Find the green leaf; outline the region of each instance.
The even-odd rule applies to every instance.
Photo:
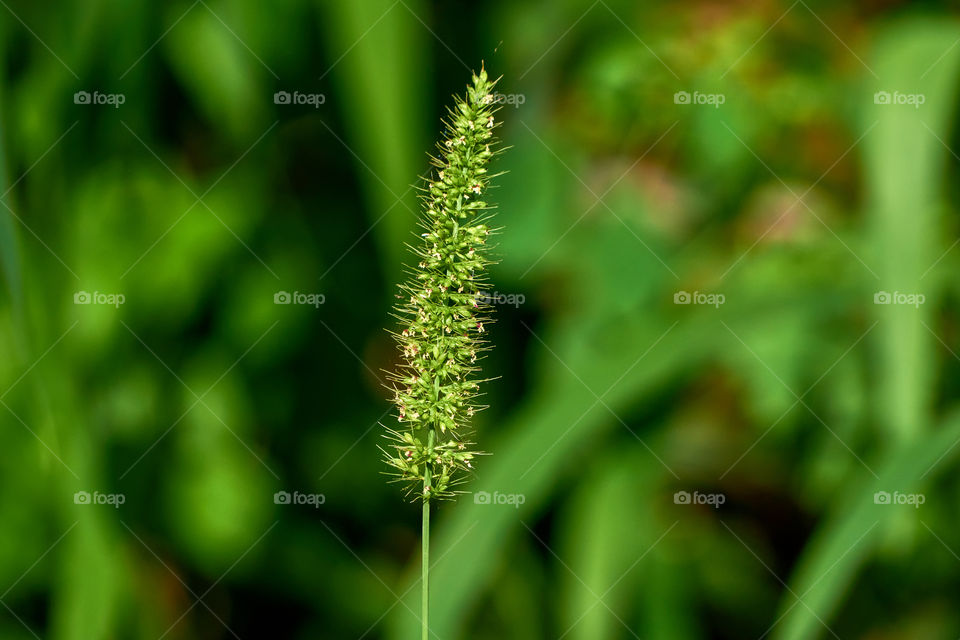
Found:
[[[880,341],[880,389],[877,399],[877,415],[885,432],[897,440],[912,439],[927,429],[933,397],[935,368],[932,361],[939,346],[929,330],[942,283],[930,269],[948,248],[939,241],[944,213],[946,166],[954,162],[946,145],[954,118],[957,79],[960,71],[960,50],[954,46],[960,35],[960,27],[952,22],[925,20],[901,23],[881,35],[871,67],[879,77],[862,98],[866,106],[862,118],[862,129],[867,132],[863,144],[869,222],[876,254],[869,259],[880,279],[872,281],[868,301],[875,292],[923,294],[927,301],[917,307],[904,304],[882,304],[873,306],[880,323],[874,338]],[[887,95],[893,103],[901,96],[922,96],[923,104],[875,104]]]
[[[348,136],[342,141],[332,137],[330,143],[337,146],[346,160],[355,162],[374,235],[378,243],[388,281],[395,281],[406,258],[403,247],[414,227],[418,207],[414,190],[410,188],[427,169],[427,158],[423,150],[428,148],[429,138],[426,131],[429,97],[426,40],[432,36],[416,16],[429,16],[424,0],[415,0],[399,3],[388,0],[372,0],[363,2],[319,2],[324,33],[323,43],[328,46],[330,65],[322,74],[329,73],[336,87],[337,99],[333,101],[341,110]]]
[[[890,505],[874,504],[874,494],[879,491],[910,493],[921,491],[960,454],[960,412],[954,412],[932,436],[893,451],[878,469],[879,479],[853,485],[841,496],[827,521],[823,524],[807,547],[790,582],[790,591],[785,597],[780,613],[783,617],[775,631],[774,640],[808,640],[827,635],[824,623],[829,624],[831,615],[843,602],[844,592],[852,582],[859,566],[870,556],[886,526],[896,522],[903,512]],[[797,604],[794,594],[800,595],[804,604]]]

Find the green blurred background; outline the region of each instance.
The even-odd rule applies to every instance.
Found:
[[[957,207],[960,25],[953,2],[717,2],[364,0],[307,2],[66,0],[54,3],[0,1],[0,344],[0,638],[7,639],[313,638],[402,640],[417,637],[420,515],[385,478],[376,445],[393,418],[380,380],[396,359],[385,329],[418,206],[416,190],[446,106],[481,63],[501,80],[505,145],[496,199],[503,231],[492,281],[511,304],[498,304],[485,410],[476,421],[484,458],[469,488],[493,495],[490,505],[467,494],[434,516],[433,638],[452,639],[952,639],[960,635],[960,585],[958,355],[960,295]],[[317,294],[316,305],[274,303],[280,293]]]

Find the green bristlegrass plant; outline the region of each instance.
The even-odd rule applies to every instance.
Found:
[[[457,489],[479,455],[469,438],[471,417],[483,407],[476,402],[480,382],[478,360],[488,346],[483,337],[489,322],[489,301],[483,294],[487,267],[491,264],[489,239],[494,230],[489,225],[493,208],[485,199],[492,177],[487,168],[497,153],[494,140],[496,101],[493,92],[495,84],[481,67],[463,97],[457,97],[444,122],[444,138],[438,145],[439,153],[430,159],[434,170],[425,178],[420,223],[422,233],[412,250],[418,262],[401,288],[395,314],[401,325],[395,334],[403,361],[390,377],[399,426],[386,432],[391,444],[382,449],[394,480],[403,484],[406,496],[422,503],[422,639],[429,638],[429,535],[431,506],[435,501],[451,499],[463,491]]]

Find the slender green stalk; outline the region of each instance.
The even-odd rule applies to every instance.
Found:
[[[422,502],[422,601],[421,610],[422,640],[429,640],[429,582],[430,518],[430,502],[429,497],[431,489],[431,470],[429,466],[425,469],[423,493],[425,497]],[[428,445],[432,449],[434,438],[434,432],[430,432]]]
[[[424,500],[422,506],[422,611],[421,615],[422,631],[422,640],[429,640],[429,552],[430,544],[429,540],[430,526],[430,504],[429,500]]]

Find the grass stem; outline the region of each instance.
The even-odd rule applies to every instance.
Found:
[[[430,499],[432,475],[432,463],[428,462],[425,466],[424,479],[424,495],[422,507],[422,610],[421,618],[422,626],[422,640],[429,640],[429,556],[430,544],[429,540],[430,524]],[[432,451],[434,443],[435,433],[431,428],[428,438],[428,451]]]
[[[430,500],[424,500],[422,507],[422,620],[422,640],[429,640],[429,635],[429,544],[430,508]]]

